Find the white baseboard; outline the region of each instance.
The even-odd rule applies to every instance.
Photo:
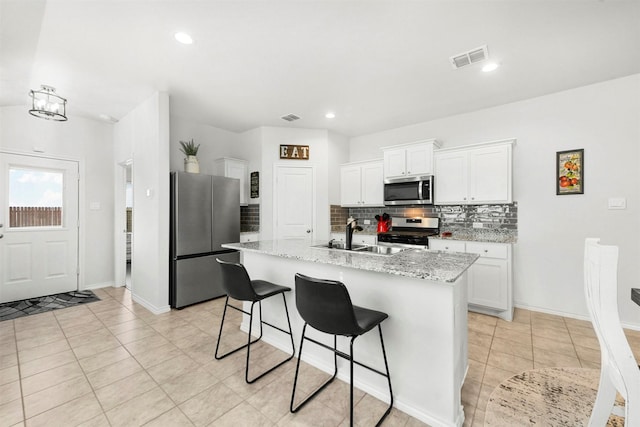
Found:
[[[555,310],[551,310],[539,307],[525,305],[525,304],[516,303],[514,307],[532,311],[555,315],[565,317],[591,322],[591,319],[587,316],[577,314],[573,313],[569,313]],[[628,329],[633,330],[640,331],[640,324],[632,324],[624,322],[621,322],[622,327]]]
[[[154,314],[158,315],[164,313],[169,312],[171,309],[169,305],[158,307],[150,303],[136,294],[132,293],[132,297],[133,301],[138,303]]]
[[[110,287],[115,287],[113,282],[104,282],[100,283],[96,283],[84,286],[79,290],[90,290],[103,288]]]

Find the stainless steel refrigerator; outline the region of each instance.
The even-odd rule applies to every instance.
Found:
[[[170,245],[170,293],[169,298],[171,307],[180,308],[224,295],[221,284],[221,274],[216,258],[239,263],[239,252],[220,247],[223,243],[239,242],[240,230],[240,181],[236,179],[200,174],[194,174],[179,172],[171,172]]]

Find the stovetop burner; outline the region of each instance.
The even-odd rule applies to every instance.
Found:
[[[386,232],[378,233],[378,241],[386,243],[401,244],[423,246],[428,246],[428,236],[439,235],[439,218],[394,218],[392,220],[392,229]]]

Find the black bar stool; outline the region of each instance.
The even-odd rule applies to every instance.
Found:
[[[285,296],[285,292],[290,292],[291,288],[260,280],[251,280],[246,270],[242,264],[228,262],[216,259],[220,265],[223,279],[222,285],[227,295],[215,352],[215,359],[220,360],[246,347],[247,351],[246,360],[245,381],[250,384],[292,359],[295,354],[295,348]],[[264,324],[289,335],[291,339],[292,353],[287,359],[281,362],[249,381],[249,372],[250,350],[251,346],[262,338]],[[218,354],[226,314],[227,306],[250,316],[249,321],[249,329],[247,343],[222,355]],[[262,320],[262,312],[261,301],[267,298],[278,294],[282,294],[289,331]],[[259,305],[260,317],[260,332],[259,337],[252,341],[253,310],[256,301]],[[252,302],[250,313],[229,303],[229,297],[242,301],[248,301]]]
[[[381,327],[381,323],[389,316],[385,313],[356,306],[352,304],[349,294],[344,284],[338,281],[325,280],[308,277],[301,274],[295,274],[296,304],[299,313],[305,322],[302,333],[290,407],[290,412],[295,413],[320,392],[336,378],[337,372],[337,356],[341,357],[350,361],[350,425],[353,426],[353,371],[354,363],[387,378],[389,387],[390,403],[388,408],[376,425],[379,426],[391,411],[393,404],[393,396],[388,366]],[[294,408],[294,402],[303,344],[305,339],[332,351],[334,355],[334,373],[332,377]],[[378,326],[386,373],[353,360],[353,345],[356,338]],[[322,332],[334,335],[334,341],[333,348],[316,340],[305,336],[307,325]],[[337,335],[351,337],[349,355],[337,349]]]

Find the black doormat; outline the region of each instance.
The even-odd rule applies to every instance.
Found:
[[[47,296],[16,301],[0,304],[0,322],[21,317],[74,306],[81,304],[93,302],[101,300],[90,290],[83,291],[74,291]]]

